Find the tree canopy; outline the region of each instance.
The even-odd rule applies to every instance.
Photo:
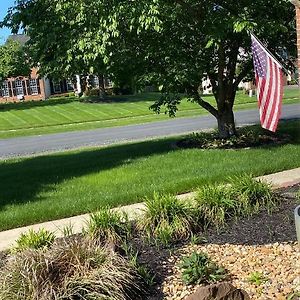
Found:
[[[60,0],[18,0],[15,7],[10,10],[3,24],[7,25],[15,32],[21,27],[29,34],[33,51],[32,58],[35,63],[39,62],[43,73],[66,75],[86,72],[111,74],[112,80],[122,73],[131,74],[137,78],[140,84],[154,84],[160,88],[163,97],[151,107],[158,113],[163,105],[171,115],[175,115],[182,93],[188,94],[190,100],[202,106],[217,118],[221,137],[227,137],[235,133],[233,106],[238,85],[246,76],[253,75],[249,31],[253,31],[275,55],[284,52],[295,54],[295,43],[294,9],[291,4],[283,0],[206,0]],[[202,80],[209,77],[216,102],[214,106],[204,101],[201,90]]]
[[[6,78],[11,77],[22,76],[30,74],[30,65],[25,51],[23,47],[19,42],[9,39],[5,44],[0,46],[0,82]]]

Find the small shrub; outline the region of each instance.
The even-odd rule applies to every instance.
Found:
[[[253,213],[257,213],[261,208],[266,208],[270,212],[276,205],[278,201],[278,197],[272,192],[272,188],[270,184],[257,180],[253,178],[249,175],[243,176],[238,176],[230,178],[230,182],[232,186],[232,191],[238,201],[238,209],[240,215],[248,215]]]
[[[37,232],[31,229],[26,233],[23,233],[17,240],[16,242],[17,246],[12,249],[12,252],[16,252],[23,251],[27,249],[33,249],[46,248],[52,245],[55,239],[55,235],[53,233],[43,229],[38,230]]]
[[[160,243],[167,247],[172,242],[183,239],[187,239],[190,235],[195,225],[193,209],[184,202],[179,200],[175,197],[170,195],[162,196],[154,193],[153,199],[146,199],[146,205],[145,214],[142,219],[139,220],[138,224],[138,228],[144,231],[149,238],[153,237]]]
[[[236,210],[236,201],[233,199],[231,189],[229,186],[214,184],[204,186],[198,189],[196,193],[196,202],[197,210],[204,226],[206,228],[210,226],[213,226],[219,229],[225,226],[227,220],[235,216]]]
[[[111,210],[107,208],[103,208],[95,213],[90,215],[90,219],[87,223],[87,233],[93,238],[105,243],[112,243],[116,245],[119,245],[130,236],[131,232],[131,227],[130,223],[126,214],[123,214],[116,211]]]
[[[252,272],[248,278],[248,281],[251,283],[257,285],[255,286],[259,286],[263,284],[268,281],[268,277],[267,279],[261,272],[253,272],[253,274]]]
[[[99,88],[93,88],[85,91],[85,96],[88,97],[98,96],[100,95],[100,91]]]
[[[188,285],[194,284],[209,283],[216,282],[224,279],[226,276],[224,268],[219,267],[215,263],[211,261],[207,254],[200,252],[202,253],[193,252],[190,256],[183,258],[182,263],[181,261],[180,267],[182,270],[182,278],[184,282]]]
[[[47,300],[60,299],[68,300],[79,299],[93,300],[98,299],[108,300],[112,299],[117,300],[128,300],[141,299],[144,291],[141,285],[141,279],[136,271],[124,258],[101,247],[97,242],[85,238],[83,239],[73,239],[55,244],[51,248],[46,251],[36,250],[27,250],[12,257],[0,274],[0,299],[26,300],[35,299]]]

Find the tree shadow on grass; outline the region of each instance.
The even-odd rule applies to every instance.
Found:
[[[103,205],[108,198],[115,205],[139,200],[153,192],[154,187],[143,182],[138,194],[134,188],[138,181],[132,182],[125,178],[122,182],[122,177],[128,175],[125,171],[120,173],[116,172],[117,179],[125,184],[119,184],[125,189],[132,184],[133,188],[118,193],[118,188],[111,177],[113,188],[103,186],[95,189],[91,198],[83,193],[89,193],[88,187],[80,186],[78,194],[74,185],[60,185],[65,181],[82,177],[91,174],[96,174],[105,171],[115,169],[121,166],[132,164],[138,159],[164,154],[173,151],[183,151],[172,147],[176,138],[163,140],[113,146],[106,148],[63,153],[23,159],[4,161],[0,163],[0,211],[3,217],[7,216],[8,220],[3,222],[5,228],[12,226],[5,223],[13,219],[14,209],[10,210],[10,206],[19,206],[16,218],[21,225],[30,222],[25,220],[26,212],[28,221],[31,217],[31,210],[35,212],[34,222],[43,221],[47,219],[63,217],[69,215],[86,212],[96,205]],[[215,156],[210,154],[207,159],[205,150],[200,150],[199,157],[212,161],[212,159],[228,159],[227,167],[233,166],[233,170],[228,170],[228,175],[241,174],[241,172],[252,172],[252,169],[242,167],[235,169],[230,160],[233,159],[245,164],[245,159],[234,159],[238,157],[252,157],[245,149],[240,156],[240,150],[226,150],[220,157],[220,151],[212,149],[208,152],[219,151]],[[193,185],[200,180],[224,180],[224,172],[220,170],[211,174],[205,170],[206,177],[197,176],[197,172],[193,172]],[[281,129],[292,135],[291,144],[299,144],[300,140],[297,125],[288,123]],[[43,216],[36,212],[39,205],[25,207],[26,203],[42,202],[44,199],[43,210],[54,201],[50,217],[46,214],[50,212],[43,212]],[[169,184],[175,184],[174,178],[166,179],[166,173],[162,172],[162,177],[157,180],[164,180],[165,187]],[[64,204],[64,199],[56,198],[56,191],[60,195],[74,197],[74,203],[70,199]],[[263,147],[266,153],[282,146]],[[186,183],[176,181],[177,186],[181,185],[181,191],[186,190]],[[75,189],[75,193],[63,194],[63,188],[70,189]],[[182,168],[173,167],[179,172],[188,172],[194,170]],[[62,215],[59,209],[60,205],[65,205],[66,214]],[[130,168],[128,174],[132,171],[142,173],[144,170]],[[144,171],[148,173],[145,180],[149,180],[151,176],[149,169]],[[91,199],[91,203],[85,203],[83,199]],[[106,198],[97,200],[98,194]],[[195,168],[201,168],[201,164],[195,164]],[[160,164],[153,166],[152,162],[152,167],[161,168]],[[175,158],[172,163],[179,164]],[[92,184],[97,185],[97,178]],[[271,173],[273,169],[267,168]],[[20,217],[24,219],[19,222]],[[41,197],[48,197],[47,200]],[[24,212],[22,211],[24,205]]]
[[[115,146],[107,148],[102,148],[95,150],[88,150],[79,152],[56,154],[11,161],[7,161],[0,164],[0,210],[7,205],[16,204],[23,204],[34,201],[38,193],[47,189],[47,187],[52,189],[52,185],[57,184],[69,179],[107,170],[112,169],[127,164],[136,159],[165,153],[171,151],[177,151],[171,148],[170,138],[169,140],[143,142],[139,143]]]

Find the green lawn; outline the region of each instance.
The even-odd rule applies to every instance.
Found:
[[[115,206],[138,202],[155,192],[176,193],[186,192],[194,189],[201,184],[225,180],[227,176],[250,172],[254,175],[261,175],[296,167],[300,167],[300,121],[291,121],[281,124],[280,128],[281,132],[289,132],[293,138],[290,143],[282,146],[257,148],[245,150],[199,150],[195,149],[177,150],[171,145],[175,138],[169,138],[144,142],[113,146],[81,151],[74,151],[29,158],[15,159],[0,162],[0,230],[36,223],[93,211],[102,206]]]
[[[149,110],[149,106],[159,97],[159,93],[149,93],[133,96],[109,97],[110,103],[83,103],[74,98],[68,98],[56,99],[40,102],[32,102],[0,105],[0,138],[9,138],[14,137],[70,131],[91,129],[141,123],[163,120],[169,118],[165,114],[157,115]],[[208,113],[197,105],[183,100],[179,107],[178,117],[194,116]],[[257,106],[255,97],[251,98],[239,91],[237,96],[235,109],[243,109],[254,108]],[[290,89],[285,91],[285,103],[294,103],[299,101],[300,97],[298,89]],[[205,96],[207,101],[214,103],[213,96]]]

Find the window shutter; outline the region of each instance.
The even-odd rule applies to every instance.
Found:
[[[31,95],[30,81],[28,80],[26,80],[27,92],[28,95]]]
[[[14,96],[13,90],[12,83],[13,82],[9,81],[8,82],[9,96],[12,97]]]
[[[41,94],[40,84],[40,80],[38,79],[36,79],[37,88],[38,90],[38,94]]]
[[[13,96],[17,96],[16,89],[15,81],[13,81],[11,82],[12,86],[12,90]]]
[[[23,92],[24,96],[27,95],[26,90],[26,86],[25,88],[26,83],[25,80],[22,80]]]
[[[63,91],[65,92],[68,92],[67,80],[64,79],[63,82],[63,89],[64,87]]]
[[[65,85],[63,81],[60,81],[61,93],[65,93],[66,92]]]
[[[54,92],[54,86],[52,78],[50,81],[50,87],[51,93],[53,96]]]

